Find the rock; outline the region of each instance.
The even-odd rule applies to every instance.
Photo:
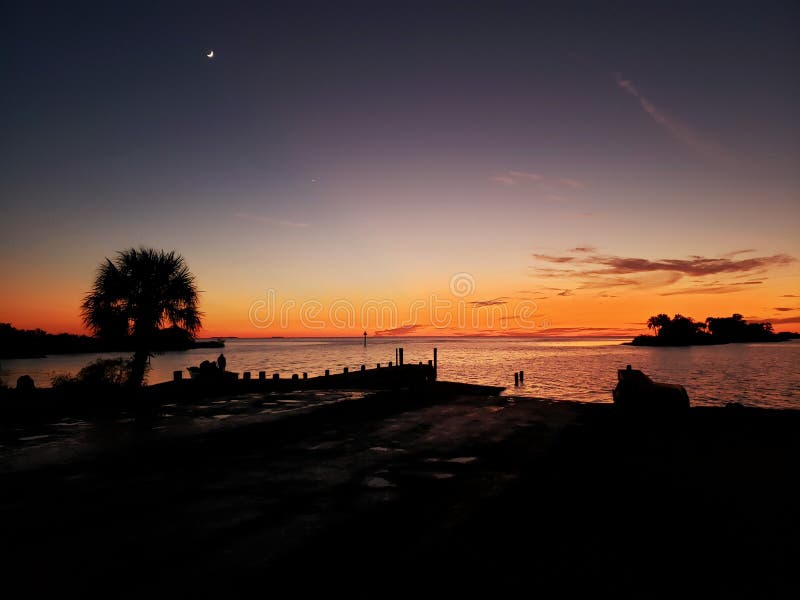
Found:
[[[685,412],[690,406],[689,397],[684,387],[680,385],[655,382],[640,370],[633,370],[629,364],[625,370],[618,370],[618,382],[613,392],[614,404],[626,411],[654,411],[662,413],[678,413]]]
[[[16,385],[16,389],[22,392],[30,392],[35,389],[35,385],[33,380],[31,376],[27,375],[21,375],[17,380]]]

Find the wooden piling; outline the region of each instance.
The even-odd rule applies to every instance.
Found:
[[[388,367],[392,368],[391,367],[393,366],[393,362],[391,361],[388,362]]]
[[[363,373],[366,369],[366,366],[363,364],[362,364],[360,369]]]
[[[181,370],[175,370],[177,371],[173,371],[173,381],[181,381],[182,379],[183,374]]]
[[[305,380],[309,379],[308,378],[308,374],[307,372],[303,372],[302,377]]]
[[[519,380],[521,385],[524,384],[524,371],[519,371]]]
[[[295,381],[299,380],[299,378],[298,374],[293,374],[292,376],[292,380]]]
[[[348,374],[349,370],[349,368],[348,367],[344,367],[343,372],[346,376]]]
[[[399,354],[398,355],[398,365],[403,366],[404,362],[403,357],[403,349],[402,347],[398,349]]]
[[[438,369],[438,359],[437,361],[438,348],[434,347],[433,352],[433,363],[434,369]]]
[[[376,363],[376,368],[379,369],[381,368],[381,363]]]
[[[433,367],[433,360],[428,360],[428,365],[429,367]]]
[[[259,371],[258,374],[258,378],[261,382],[262,381],[266,379],[266,375],[265,371]]]
[[[243,373],[243,380],[249,381],[251,378],[251,372],[247,371],[246,371],[244,372]]]
[[[273,376],[273,380],[279,380],[279,373],[274,373]]]
[[[518,387],[519,385],[519,374],[520,373],[516,372],[514,374],[514,383],[515,387]]]
[[[330,376],[330,370],[328,369],[326,369],[324,374],[326,378],[327,377]]]

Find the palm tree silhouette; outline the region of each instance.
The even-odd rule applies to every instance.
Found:
[[[162,326],[168,323],[194,333],[201,325],[201,314],[198,309],[198,292],[195,281],[182,256],[173,251],[168,252],[147,248],[132,248],[118,252],[114,261],[107,258],[99,267],[93,286],[82,302],[81,311],[84,324],[103,340],[127,339],[133,346],[129,383],[137,388],[143,382],[148,360],[153,350],[155,338]]]
[[[667,314],[661,313],[657,315],[652,316],[648,319],[647,324],[648,329],[653,329],[657,336],[663,327],[669,325],[671,321],[670,317]]]

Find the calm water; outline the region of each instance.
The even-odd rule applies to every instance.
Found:
[[[363,363],[371,368],[395,359],[394,348],[404,347],[406,363],[432,359],[433,347],[439,347],[439,379],[508,386],[507,393],[526,396],[595,402],[611,402],[611,391],[616,381],[616,370],[630,363],[660,381],[684,384],[694,404],[718,405],[733,401],[755,406],[800,408],[800,341],[771,344],[735,344],[719,346],[682,348],[645,348],[622,345],[627,339],[554,338],[550,339],[476,338],[393,338],[369,340],[365,349],[360,339],[312,339],[228,340],[224,351],[229,371],[277,372],[283,377],[306,371],[310,376],[321,375],[326,368],[338,373],[345,367],[357,370]],[[46,386],[56,374],[75,373],[83,366],[101,355],[72,355],[33,359],[6,360],[2,364],[2,378],[12,384],[20,374],[30,374],[38,386]],[[184,352],[170,352],[153,358],[149,381],[153,383],[171,379],[172,371],[186,368],[217,357],[219,349],[201,349]],[[525,385],[514,389],[513,372],[525,370]]]

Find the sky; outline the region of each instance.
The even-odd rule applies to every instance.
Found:
[[[124,248],[146,246],[181,252],[198,281],[204,318],[203,336],[440,335],[592,335],[641,333],[650,314],[681,313],[698,319],[740,313],[750,320],[770,320],[777,330],[800,330],[800,61],[800,6],[795,2],[427,2],[28,2],[5,5],[0,23],[0,322],[57,332],[84,332],[78,309],[100,262]]]

